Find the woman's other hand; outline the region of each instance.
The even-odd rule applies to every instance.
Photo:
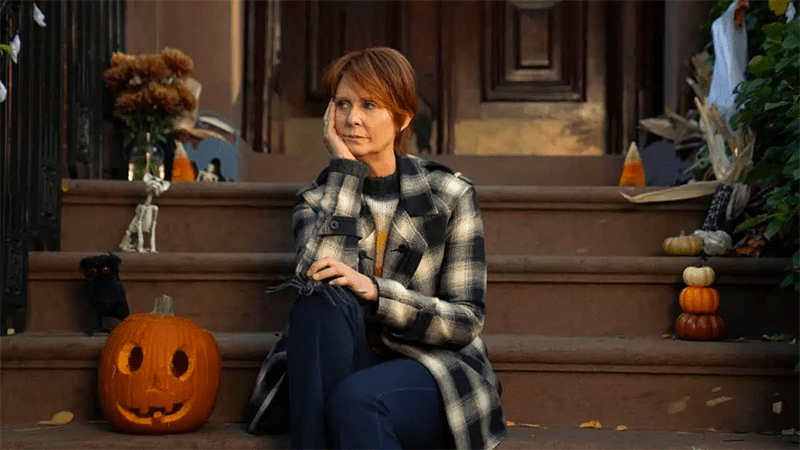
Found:
[[[342,139],[337,133],[334,126],[335,120],[336,106],[332,99],[329,103],[323,118],[323,128],[324,142],[330,154],[334,157],[346,159],[355,160],[355,158],[350,151]]]
[[[378,297],[378,290],[376,285],[370,278],[339,262],[330,257],[326,257],[310,265],[307,275],[312,279],[319,281],[327,279],[331,279],[328,284],[346,287],[350,288],[360,299],[367,301],[376,301]]]

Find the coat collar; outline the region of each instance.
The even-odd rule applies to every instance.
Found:
[[[418,159],[407,156],[405,157],[398,157],[397,163],[400,174],[400,202],[399,207],[413,217],[438,214],[438,210],[433,199],[433,195],[427,179]]]

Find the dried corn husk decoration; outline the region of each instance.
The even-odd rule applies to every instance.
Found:
[[[640,187],[645,185],[645,176],[644,169],[640,155],[636,143],[632,142],[630,146],[624,162],[622,174],[619,183],[620,186],[633,187]]]
[[[709,151],[709,160],[712,166],[715,180],[698,182],[693,182],[680,186],[633,196],[621,192],[622,196],[634,203],[641,203],[674,201],[700,197],[712,194],[716,191],[718,185],[722,184],[733,187],[733,182],[747,173],[752,167],[753,150],[755,141],[755,135],[752,129],[748,130],[746,139],[741,129],[737,131],[735,136],[731,135],[727,124],[714,106],[708,104],[707,99],[703,96],[702,103],[698,96],[694,100],[700,114],[700,126],[706,141]],[[686,79],[698,95],[702,95],[702,90],[692,79]],[[726,143],[733,153],[733,159],[728,158],[725,153]]]

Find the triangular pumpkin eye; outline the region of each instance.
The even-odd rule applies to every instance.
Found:
[[[181,350],[179,350],[172,356],[172,363],[171,368],[172,372],[175,377],[179,378],[187,372],[189,367],[189,360],[187,354]]]

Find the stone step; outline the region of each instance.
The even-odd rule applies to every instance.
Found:
[[[596,420],[608,428],[624,425],[632,430],[658,430],[752,432],[779,431],[795,427],[798,422],[797,344],[750,341],[726,342],[692,342],[669,339],[487,335],[485,339],[491,359],[504,388],[503,401],[507,420],[547,427],[575,427],[583,421]],[[4,426],[31,427],[61,410],[72,411],[77,423],[103,419],[97,401],[97,359],[107,337],[103,336],[88,337],[75,334],[48,334],[27,333],[0,338],[0,395],[0,420]],[[276,338],[274,333],[214,333],[223,357],[223,376],[216,407],[210,421],[214,423],[242,422],[242,412],[261,362]]]
[[[65,426],[55,427],[2,427],[3,449],[137,449],[207,449],[211,450],[224,449],[248,450],[253,449],[284,449],[290,446],[289,435],[255,436],[245,432],[239,423],[208,424],[196,432],[164,436],[124,435],[114,431],[110,425],[101,423],[95,424],[73,423]],[[700,433],[629,430],[623,432],[601,429],[549,428],[510,428],[508,439],[498,446],[496,450],[515,449],[572,449],[576,450],[597,449],[615,450],[620,449],[696,449],[717,450],[797,449],[798,437],[774,434],[705,432]]]
[[[681,277],[683,268],[698,261],[694,258],[685,257],[563,256],[526,256],[488,255],[488,314],[485,331],[489,333],[553,335],[658,336],[673,329],[673,324],[680,312],[677,299],[683,284]],[[283,329],[294,293],[287,291],[266,296],[264,289],[279,283],[293,272],[293,255],[286,253],[161,253],[157,254],[122,254],[121,276],[132,312],[150,311],[157,295],[168,294],[174,298],[177,313],[190,318],[210,330],[251,332]],[[761,338],[763,334],[798,334],[798,304],[795,292],[778,288],[789,259],[714,258],[707,263],[718,272],[717,288],[721,296],[721,313],[727,322],[729,337]],[[80,259],[93,253],[71,252],[32,252],[30,256],[30,290],[28,330],[42,332],[76,332],[81,331],[84,281],[78,267]]]
[[[576,187],[572,186],[477,186],[484,220],[487,252],[500,254],[661,256],[664,238],[700,228],[709,203],[709,198],[659,204],[631,204],[620,195],[623,188],[611,186]],[[154,201],[159,207],[157,231],[157,249],[161,252],[293,252],[291,213],[300,184],[254,183],[173,183],[169,191]],[[145,200],[144,185],[140,182],[97,180],[65,180],[62,207],[62,251],[119,251],[119,245],[138,204]],[[644,192],[654,188],[633,189],[624,188],[628,192]]]

